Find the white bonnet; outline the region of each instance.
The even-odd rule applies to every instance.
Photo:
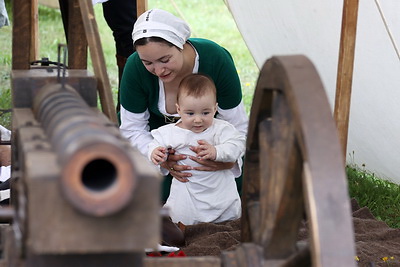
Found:
[[[181,19],[177,17],[166,11],[159,9],[152,9],[147,11],[140,15],[135,24],[132,34],[133,43],[142,38],[149,37],[159,37],[169,42],[182,49],[187,40],[190,36],[190,29],[187,23]]]

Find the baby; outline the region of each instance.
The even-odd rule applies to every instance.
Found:
[[[175,154],[183,154],[197,157],[206,160],[212,160],[224,162],[233,162],[240,161],[245,151],[246,137],[242,134],[232,125],[226,121],[214,118],[217,111],[216,90],[215,85],[211,79],[201,74],[191,74],[183,79],[179,87],[176,106],[180,118],[178,122],[166,125],[152,131],[153,140],[149,146],[149,158],[153,163],[158,165],[167,159],[169,148],[175,149]],[[216,223],[236,219],[241,216],[241,201],[236,187],[235,178],[231,170],[209,171],[202,171],[191,169],[192,176],[185,183],[173,178],[170,194],[164,206],[168,208],[173,222],[179,222],[188,225],[204,222],[211,222]],[[195,167],[200,165],[188,157],[177,163]]]

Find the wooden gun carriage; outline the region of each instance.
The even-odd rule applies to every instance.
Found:
[[[101,50],[94,45],[98,35],[90,0],[69,0],[69,25],[76,30],[68,37],[69,65],[63,78],[58,78],[54,67],[37,68],[30,66],[34,46],[20,47],[13,43],[13,69],[12,73],[13,107],[13,141],[12,191],[10,223],[2,228],[3,251],[1,266],[354,266],[355,249],[344,162],[334,123],[322,83],[312,63],[304,56],[280,56],[269,59],[261,70],[252,105],[245,159],[241,228],[242,242],[234,251],[224,251],[220,257],[149,258],[143,253],[145,247],[155,247],[160,239],[160,219],[158,201],[159,177],[146,160],[120,136],[117,127]],[[34,1],[14,0],[14,39],[18,33],[32,38]],[[297,242],[297,235],[301,221],[308,221],[310,235],[308,242]],[[79,58],[86,57],[87,45],[90,49],[96,76],[91,75]],[[98,91],[104,114],[96,111]]]

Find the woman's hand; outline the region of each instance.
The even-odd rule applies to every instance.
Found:
[[[201,166],[191,168],[194,170],[207,171],[215,171],[229,169],[233,168],[236,163],[237,162],[219,162],[211,160],[205,160],[192,156],[189,157],[189,158],[194,161],[200,164]]]
[[[182,172],[182,171],[194,169],[190,166],[177,164],[177,161],[182,160],[187,158],[187,156],[185,155],[175,155],[175,150],[173,149],[169,149],[168,153],[169,153],[167,160],[161,164],[160,164],[163,168],[168,169],[171,175],[179,181],[182,182],[189,182],[188,177],[192,177],[192,174],[188,172]]]
[[[194,161],[201,165],[201,166],[197,167],[193,167],[194,170],[207,171],[216,171],[220,170],[231,169],[235,164],[235,162],[220,162],[212,160],[199,158],[199,157],[190,156],[189,158]],[[198,141],[199,146],[192,146],[190,149],[198,155],[202,153],[207,146],[209,145],[206,141],[202,140],[198,140],[197,143]]]

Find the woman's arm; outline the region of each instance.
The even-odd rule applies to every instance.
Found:
[[[198,167],[193,167],[194,170],[209,171],[215,171],[228,169],[232,169],[236,164],[236,162],[220,162],[209,160],[203,160],[199,158],[192,156],[190,156],[190,159],[202,165]]]
[[[242,134],[246,136],[247,136],[248,124],[248,117],[245,110],[243,103],[242,101],[239,105],[233,108],[229,109],[222,109],[218,107],[218,113],[216,117],[217,118],[226,121],[230,123]]]
[[[148,156],[148,145],[153,139],[149,130],[148,120],[150,115],[147,109],[144,113],[133,113],[128,111],[121,106],[120,114],[121,118],[121,122],[120,129],[121,134],[130,141],[132,145],[138,149],[143,155]]]
[[[228,169],[232,169],[236,164],[236,162],[220,162],[209,160],[203,160],[193,156],[189,156],[189,158],[203,166],[193,167],[186,165],[179,165],[177,162],[186,158],[186,155],[174,155],[175,150],[171,150],[168,157],[167,161],[163,162],[160,166],[168,170],[173,177],[182,182],[189,182],[188,178],[193,175],[189,172],[186,171],[190,170],[211,171],[215,171]],[[240,170],[239,174],[234,176],[240,176]],[[195,149],[192,151],[196,152]]]
[[[231,109],[222,109],[218,108],[218,113],[216,117],[223,120],[230,122],[237,130],[247,138],[248,124],[248,117],[245,111],[244,106],[242,101],[239,105]],[[243,164],[243,160],[240,158],[230,169],[235,177],[239,177],[241,174],[241,168]],[[222,165],[219,167],[222,168],[226,166]],[[210,169],[212,166],[212,164],[209,164]]]

